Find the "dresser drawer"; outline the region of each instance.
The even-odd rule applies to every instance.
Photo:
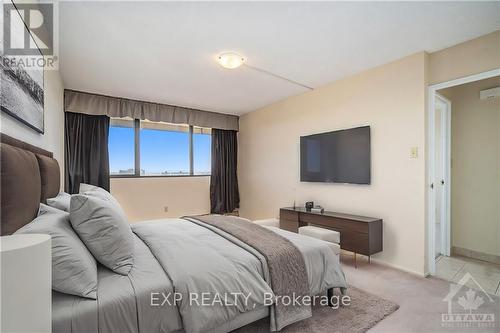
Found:
[[[285,230],[293,232],[298,233],[298,229],[299,225],[298,221],[293,221],[280,218],[280,228]]]
[[[283,209],[281,210],[280,211],[280,219],[284,219],[292,221],[297,221],[298,223],[299,217],[299,212],[289,210],[285,210]]]
[[[311,214],[301,214],[300,221],[302,222],[319,226],[323,226],[331,228],[340,232],[345,231],[351,231],[361,233],[368,233],[369,227],[368,223],[353,221],[326,216]]]
[[[369,230],[369,226],[368,224],[363,222],[349,221],[341,221],[342,229],[348,231],[352,231],[352,232],[368,234]]]
[[[341,235],[340,239],[341,241],[341,249],[358,253],[366,255],[370,255],[369,246],[369,241],[368,234],[355,232],[348,232],[344,231]]]

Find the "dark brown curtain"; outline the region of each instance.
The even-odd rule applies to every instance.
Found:
[[[221,214],[233,212],[235,208],[239,208],[239,193],[237,175],[237,131],[231,130],[212,129],[211,167],[210,197],[211,203],[211,213],[216,214]]]
[[[65,112],[65,191],[71,194],[78,193],[80,183],[85,183],[101,187],[109,191],[110,186],[109,173],[108,137],[109,131],[109,117],[104,115],[89,115],[77,113]]]

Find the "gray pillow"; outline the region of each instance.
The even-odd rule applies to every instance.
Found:
[[[79,189],[79,193],[82,194],[87,191],[90,191],[99,187],[93,185],[82,183],[80,183]]]
[[[110,201],[115,205],[121,210],[122,210],[121,206],[117,200],[107,191],[104,189],[100,187],[83,183],[81,183],[79,189],[79,194],[83,194],[97,197],[106,200]]]
[[[47,205],[64,211],[69,212],[70,208],[70,203],[71,195],[65,192],[60,192],[56,197],[50,198],[47,199]]]
[[[20,229],[15,233],[26,234],[48,234],[51,236],[52,256],[52,288],[57,291],[68,294],[80,296],[93,299],[97,299],[97,269],[95,260],[73,230],[69,221],[69,213],[41,204],[38,216],[30,223]]]
[[[133,265],[134,241],[131,229],[123,210],[112,201],[95,196],[84,194],[76,194],[71,196],[70,211],[70,220],[73,227],[76,232],[96,259],[102,264],[117,273],[124,275],[128,274]]]

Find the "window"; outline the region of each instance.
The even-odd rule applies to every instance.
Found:
[[[109,156],[110,174],[113,175],[131,175],[135,174],[135,164],[134,121],[130,118],[122,118],[118,119],[111,119],[110,124],[108,143]]]
[[[211,175],[211,129],[204,128],[198,127],[193,127],[193,167],[195,175]]]
[[[113,118],[110,123],[109,142],[110,174],[115,177],[164,176],[178,176],[211,175],[211,129],[191,126],[121,118]]]
[[[140,140],[140,155],[141,175],[145,175],[149,176],[156,175],[190,175],[189,150],[189,126],[183,125],[175,125],[157,122],[141,121]]]

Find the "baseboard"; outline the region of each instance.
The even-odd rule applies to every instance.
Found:
[[[489,262],[495,264],[500,265],[500,256],[481,252],[464,248],[458,247],[453,246],[451,250],[452,254],[466,257],[483,261]]]
[[[385,266],[399,270],[421,278],[425,278],[426,276],[426,274],[422,272],[417,272],[406,268],[401,266],[386,262],[379,259],[376,259],[372,258],[371,261],[372,262]]]
[[[389,263],[380,259],[377,259],[373,257],[370,258],[371,263],[375,263],[384,266],[399,270],[408,273],[417,277],[425,278],[427,275],[423,272],[417,272],[395,264]],[[344,250],[340,250],[342,254],[353,254],[352,252]],[[358,254],[357,255],[358,258],[362,257],[367,259],[368,257],[364,255]]]

